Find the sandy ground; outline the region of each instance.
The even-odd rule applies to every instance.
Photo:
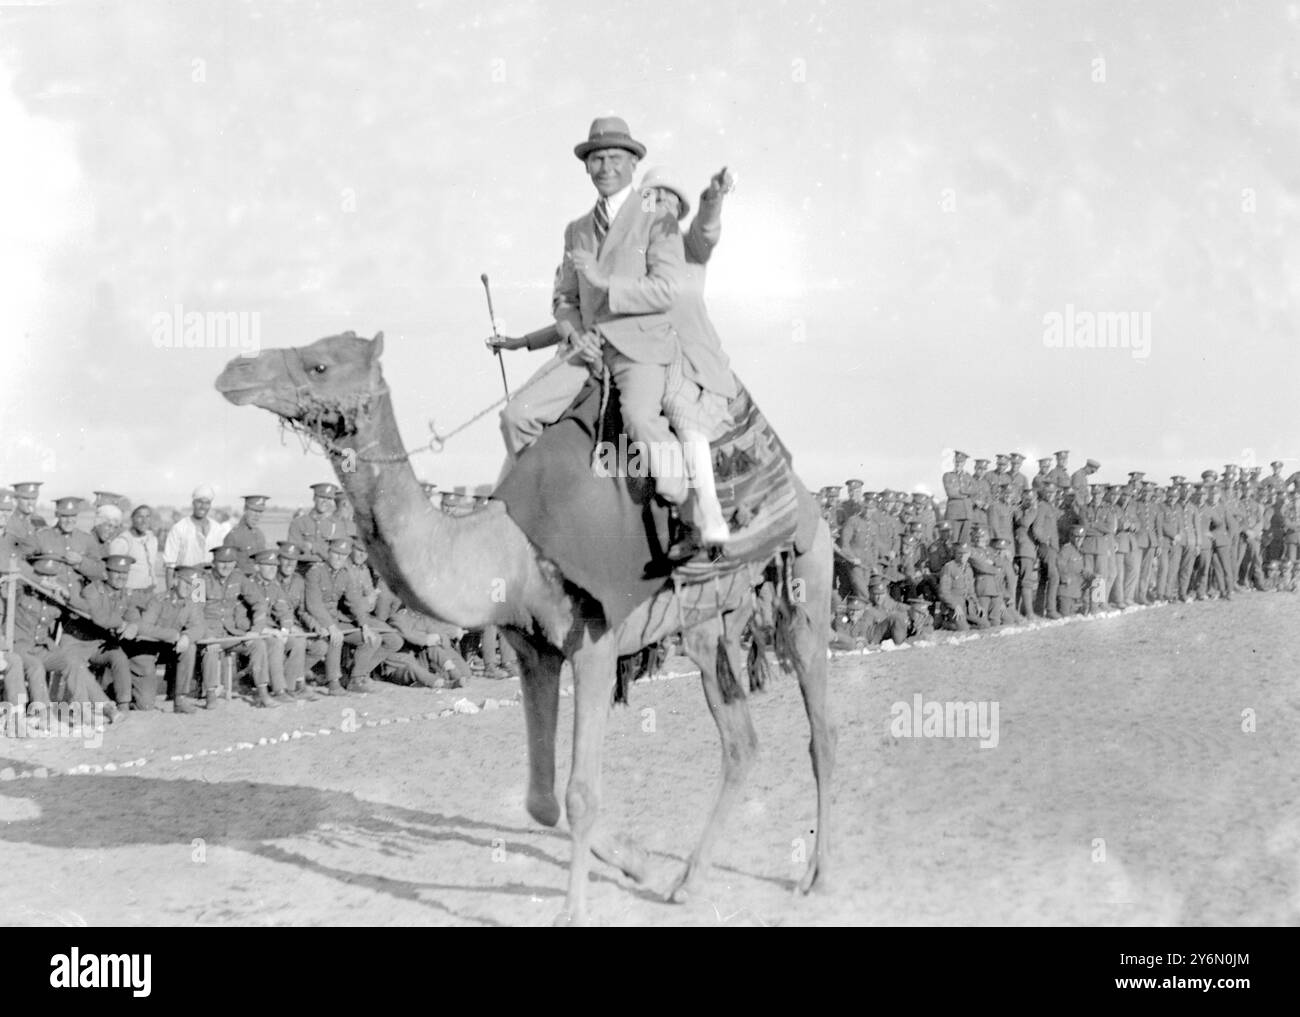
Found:
[[[606,745],[605,790],[609,820],[654,851],[656,870],[643,887],[597,864],[591,892],[592,916],[599,923],[656,925],[1297,924],[1300,919],[1300,685],[1294,646],[1300,629],[1300,597],[1270,593],[1214,603],[1152,609],[952,645],[835,658],[831,697],[840,732],[835,788],[833,886],[805,899],[792,895],[815,815],[806,721],[793,678],[752,700],[763,754],[717,852],[718,866],[702,899],[680,907],[659,900],[701,826],[720,770],[717,740],[695,677],[639,683],[629,708],[613,711]],[[0,740],[0,920],[8,924],[507,924],[548,924],[562,906],[568,855],[567,833],[536,827],[524,812],[525,760],[522,711],[515,703],[473,714],[437,715],[459,698],[510,700],[518,683],[479,681],[466,693],[383,687],[368,696],[261,711],[237,703],[210,716],[135,715],[94,749],[68,740]],[[925,700],[997,703],[998,747],[982,749],[975,738],[900,738],[891,729],[892,707]],[[572,698],[564,699],[560,759],[567,760]]]

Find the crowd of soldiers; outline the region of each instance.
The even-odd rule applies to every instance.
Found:
[[[1178,474],[1163,486],[1132,470],[1124,484],[1094,482],[1102,464],[1093,459],[1071,472],[1068,449],[1038,460],[1038,474],[1028,478],[1020,469],[1026,457],[1012,452],[976,461],[968,473],[966,452],[954,452],[952,470],[943,475],[944,503],[924,492],[864,491],[863,480],[850,479],[842,501],[839,486],[822,488],[819,500],[836,539],[836,604],[833,647],[845,649],[925,637],[937,628],[960,631],[1137,605],[1231,597],[1247,590],[1296,592],[1300,576],[1300,471],[1284,478],[1282,461],[1273,461],[1269,477],[1259,468],[1225,464],[1223,471],[1203,470],[1198,483]]]
[[[100,711],[106,723],[121,723],[131,710],[162,709],[169,698],[176,714],[193,714],[200,699],[209,711],[246,681],[252,704],[263,708],[368,690],[373,677],[432,687],[460,687],[477,671],[494,680],[518,676],[518,659],[495,628],[468,633],[411,609],[372,572],[344,491],[330,482],[312,485],[313,507],[292,518],[286,539],[272,546],[260,525],[269,497],[246,494],[238,522],[212,518],[213,488],[203,484],[192,492],[191,512],[160,533],[150,505],[133,506],[115,492],[95,491],[94,524],[89,531],[77,528],[85,500],[70,496],[55,500],[52,526],[35,513],[41,484],[29,481],[0,489],[0,661],[6,730],[21,716],[26,731],[57,722],[59,703]],[[433,505],[452,514],[472,513],[485,499],[445,492],[426,482],[424,490]]]

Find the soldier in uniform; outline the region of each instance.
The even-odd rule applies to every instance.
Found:
[[[944,610],[943,627],[963,631],[971,627],[985,628],[988,624],[983,616],[979,600],[976,595],[974,575],[970,565],[971,548],[969,543],[961,541],[954,546],[954,556],[941,570],[939,578],[939,602]]]
[[[307,680],[308,651],[313,638],[308,634],[317,631],[318,627],[306,610],[305,579],[299,569],[300,550],[289,541],[281,541],[276,550],[278,599],[269,606],[268,614],[284,641],[284,667],[285,689],[299,700],[314,701],[320,698]],[[323,646],[313,659],[323,659],[325,652]]]
[[[301,698],[315,700],[317,696],[305,688],[306,636],[295,632],[296,619],[292,596],[281,580],[281,550],[268,548],[253,552],[254,573],[248,580],[256,589],[265,606],[264,626],[258,631],[266,645],[269,685],[272,698],[282,703],[293,703],[301,682],[303,692]],[[296,556],[289,556],[287,581],[291,584],[296,575]]]
[[[1012,504],[1021,504],[1025,491],[1029,489],[1030,485],[1028,480],[1021,471],[1026,456],[1018,452],[1009,453],[1011,484],[1013,488]]]
[[[997,487],[987,511],[988,523],[988,531],[992,539],[1004,539],[1010,545],[1014,538],[1014,523],[1013,519],[1016,507],[1012,502],[1013,490],[1009,482]]]
[[[968,457],[965,452],[957,451],[953,455],[953,470],[944,474],[942,479],[946,497],[945,520],[952,524],[954,538],[960,541],[966,539],[971,516],[972,478],[963,470]]]
[[[1082,549],[1087,533],[1084,525],[1076,525],[1071,528],[1069,541],[1061,547],[1058,556],[1059,585],[1057,607],[1058,616],[1070,617],[1079,614],[1085,583],[1094,576],[1087,569],[1085,563],[1088,556]]]
[[[1177,597],[1177,579],[1183,547],[1181,508],[1178,502],[1178,490],[1176,482],[1172,482],[1165,490],[1164,501],[1153,501],[1152,512],[1152,522],[1157,559],[1156,578],[1156,598],[1161,601],[1169,602]]]
[[[299,550],[300,567],[305,571],[314,563],[324,561],[329,543],[344,536],[344,529],[336,515],[336,496],[340,489],[335,484],[324,482],[312,485],[314,503],[312,511],[296,517],[290,524],[287,540]]]
[[[4,527],[4,532],[15,538],[23,549],[25,555],[36,554],[36,533],[47,526],[45,520],[34,514],[36,502],[39,496],[40,482],[20,482],[13,485],[13,491],[16,502],[15,511]]]
[[[231,653],[245,665],[256,689],[254,704],[266,709],[280,706],[268,689],[270,677],[268,646],[259,635],[267,626],[267,605],[258,587],[237,569],[238,553],[234,547],[220,546],[212,552],[212,572],[204,579],[203,609],[208,638],[221,638],[223,642],[207,644],[203,649],[202,668],[206,708],[216,708],[222,653]]]
[[[881,553],[878,543],[878,536],[871,516],[870,502],[866,502],[863,511],[848,517],[840,531],[839,542],[842,558],[849,563],[849,579],[854,594],[865,602],[870,592],[868,585],[871,574],[876,570]]]
[[[346,566],[352,549],[351,541],[336,538],[328,543],[326,560],[313,565],[307,574],[305,597],[307,613],[314,619],[318,631],[323,630],[328,636],[326,652],[326,674],[331,695],[342,692],[342,648],[345,643],[355,648],[350,674],[349,691],[366,691],[369,686],[369,675],[388,653],[401,648],[401,638],[371,614],[367,609],[353,574]],[[344,633],[343,628],[356,625],[360,631]]]
[[[1089,496],[1089,489],[1091,482],[1091,476],[1100,469],[1100,464],[1097,460],[1089,458],[1086,462],[1084,467],[1074,472],[1069,479],[1069,486],[1076,491],[1076,500],[1081,501]]]
[[[906,607],[891,598],[885,577],[878,575],[869,580],[869,596],[868,603],[862,614],[865,641],[867,645],[878,645],[888,638],[897,646],[907,642],[909,630],[909,614]]]
[[[224,538],[224,545],[235,548],[238,556],[237,562],[239,570],[245,575],[252,577],[257,573],[253,561],[253,555],[268,548],[267,539],[259,524],[270,497],[264,495],[243,495],[244,510],[239,521]]]
[[[56,523],[37,532],[35,539],[37,554],[54,559],[60,567],[57,577],[61,583],[76,593],[85,582],[100,580],[105,577],[104,565],[96,550],[96,543],[89,533],[75,528],[82,503],[80,498],[64,497],[55,502]]]
[[[1027,487],[1019,492],[1019,500],[1013,512],[1015,590],[1017,594],[1014,603],[1018,605],[1018,613],[1025,619],[1033,619],[1035,615],[1035,603],[1038,585],[1038,561],[1037,546],[1033,532],[1039,509],[1039,499]],[[1008,498],[1016,495],[1015,485],[1008,485]]]
[[[174,571],[171,585],[165,594],[151,596],[142,604],[137,601],[128,607],[125,618],[137,626],[136,641],[131,644],[130,663],[139,704],[143,710],[152,707],[156,693],[156,670],[160,655],[166,664],[167,683],[171,686],[174,713],[190,714],[196,711],[191,699],[198,656],[198,641],[206,636],[204,613],[195,593],[201,574],[192,566],[179,566]]]
[[[1283,558],[1289,565],[1300,559],[1300,502],[1297,491],[1291,490],[1279,512],[1281,519]]]
[[[1054,453],[1057,465],[1048,473],[1048,479],[1059,488],[1066,488],[1071,487],[1071,476],[1068,467],[1069,450],[1060,450]]]
[[[132,603],[126,584],[132,560],[123,556],[110,555],[103,563],[104,577],[90,582],[79,592],[73,589],[68,603],[81,615],[65,618],[61,646],[80,656],[92,669],[102,669],[111,679],[116,707],[124,715],[130,709],[134,684],[129,661],[129,649],[138,634],[138,625],[125,617]]]
[[[1034,492],[1039,493],[1046,489],[1057,489],[1058,485],[1056,484],[1052,474],[1052,456],[1040,458],[1038,462],[1039,472],[1032,479],[1030,483]]]
[[[50,557],[38,557],[31,565],[38,586],[37,590],[19,588],[15,609],[15,648],[26,661],[29,657],[40,663],[48,680],[49,697],[65,703],[78,704],[84,709],[102,708],[109,723],[117,723],[126,716],[105,694],[91,674],[84,653],[71,643],[59,646],[56,639],[60,622],[67,615],[63,607],[73,596],[72,591],[60,582],[60,564]],[[29,693],[33,679],[28,673]]]
[[[1004,623],[1005,615],[1002,604],[1003,584],[1001,565],[990,546],[987,531],[982,527],[975,525],[972,529],[973,546],[970,551],[968,563],[974,577],[974,591],[980,606],[980,614],[988,625],[996,627]]]
[[[1011,543],[1004,538],[998,537],[992,540],[990,545],[993,552],[995,564],[999,566],[1001,574],[1001,616],[1003,622],[1018,623],[1024,620],[1016,608],[1017,577],[1014,562]]]
[[[1137,536],[1140,525],[1140,521],[1130,487],[1119,487],[1116,493],[1116,548],[1117,576],[1116,591],[1119,607],[1123,608],[1135,603],[1138,593],[1138,583],[1142,555]]]
[[[844,502],[837,506],[837,512],[836,521],[841,530],[847,518],[857,514],[862,509],[862,491],[864,482],[860,479],[853,478],[845,481],[846,497]]]
[[[974,470],[970,479],[969,526],[972,530],[977,526],[988,528],[988,508],[993,499],[992,492],[987,473],[988,459],[975,459]]]
[[[8,632],[8,582],[16,582],[15,603],[14,643],[9,650],[0,649],[0,672],[3,678],[4,701],[29,715],[39,728],[40,714],[49,708],[49,696],[44,665],[40,655],[31,645],[21,645],[17,637],[19,630],[17,621],[18,599],[24,589],[22,578],[30,574],[30,567],[18,559],[18,541],[0,528],[0,539],[13,547],[12,563],[10,553],[0,557],[0,575],[7,580],[0,584],[0,632]],[[0,491],[0,514],[12,510],[15,499],[9,490]]]
[[[1012,483],[1012,477],[1010,471],[1010,454],[998,453],[995,457],[995,469],[993,473],[987,474],[985,478],[989,486],[993,501],[997,500],[1003,487]]]
[[[1284,467],[1283,461],[1275,460],[1269,464],[1272,471],[1270,476],[1259,481],[1259,488],[1267,493],[1267,503],[1271,504],[1273,500],[1285,491],[1285,482],[1281,472]]]
[[[1035,517],[1030,525],[1030,533],[1033,539],[1040,568],[1040,580],[1038,585],[1042,592],[1040,603],[1043,614],[1051,620],[1060,617],[1057,606],[1059,590],[1059,578],[1058,559],[1060,544],[1059,518],[1061,514],[1057,504],[1059,488],[1052,484],[1043,484],[1037,492],[1038,500],[1035,509]]]

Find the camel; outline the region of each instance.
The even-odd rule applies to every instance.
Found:
[[[529,755],[528,813],[538,822],[552,828],[561,817],[555,790],[555,747],[561,667],[566,658],[572,665],[575,707],[572,767],[565,800],[572,847],[566,905],[556,924],[586,924],[590,854],[615,865],[636,882],[646,880],[649,856],[633,839],[608,834],[599,822],[602,746],[619,657],[634,654],[683,628],[683,615],[671,584],[611,630],[584,592],[566,579],[513,522],[500,501],[467,516],[454,517],[433,507],[421,489],[397,429],[391,396],[380,369],[383,332],[369,340],[348,332],[296,348],[278,348],[232,359],[216,381],[216,389],[234,405],[256,404],[321,444],[354,508],[356,526],[378,572],[406,604],[446,622],[469,629],[500,625],[524,666],[521,685]],[[682,631],[685,650],[699,668],[705,696],[722,742],[722,781],[699,842],[665,896],[674,903],[688,899],[707,877],[716,840],[754,762],[758,745],[746,698],[734,676],[741,673],[740,636],[753,610],[755,590],[747,581],[706,617],[691,603],[692,625]],[[823,520],[810,549],[795,559],[791,570],[807,596],[795,608],[790,649],[811,729],[810,751],[817,792],[815,844],[796,890],[804,893],[826,886],[829,857],[830,782],[837,738],[826,704],[832,543]]]

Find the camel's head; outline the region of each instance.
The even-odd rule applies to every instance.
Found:
[[[379,366],[383,345],[382,331],[372,340],[357,337],[352,331],[323,338],[305,347],[268,349],[253,357],[237,357],[228,363],[216,381],[215,388],[234,405],[254,404],[275,414],[284,421],[323,439],[338,440],[354,434],[358,418],[369,414],[376,399],[387,391]]]

